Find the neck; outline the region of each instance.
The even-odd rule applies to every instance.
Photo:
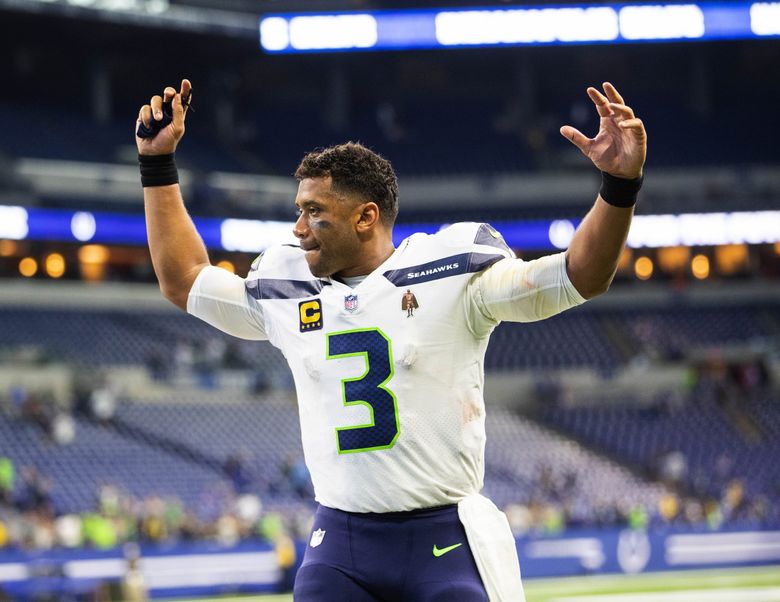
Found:
[[[375,241],[371,241],[375,244],[368,244],[361,251],[361,256],[359,262],[355,265],[341,271],[333,275],[341,278],[358,276],[370,274],[372,272],[392,255],[395,250],[390,236],[384,237]]]

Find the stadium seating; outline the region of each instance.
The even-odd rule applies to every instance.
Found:
[[[136,428],[136,436],[143,434],[153,435],[157,441],[163,440],[177,444],[182,449],[194,450],[215,460],[222,467],[232,458],[240,458],[254,489],[281,495],[287,494],[283,471],[286,463],[292,463],[302,454],[297,409],[290,399],[254,401],[242,401],[240,397],[221,392],[208,402],[185,402],[175,397],[158,400],[154,403],[127,403],[120,405],[115,420]],[[213,403],[216,396],[221,399],[220,403]]]
[[[133,157],[135,153],[132,135],[126,122],[116,121],[105,124],[97,124],[84,114],[61,107],[55,108],[42,105],[31,106],[7,103],[0,100],[0,117],[7,125],[0,146],[0,150],[15,158],[23,157],[104,163],[123,163],[123,158],[129,154],[122,150],[130,147],[129,157]],[[216,171],[247,171],[246,167],[221,145],[196,132],[191,137],[188,133],[188,149],[184,164],[203,170]]]
[[[199,320],[183,313],[152,311],[141,313],[117,311],[92,311],[72,309],[35,309],[3,306],[0,310],[0,329],[3,334],[1,346],[6,349],[28,345],[44,348],[50,358],[101,366],[110,365],[145,365],[155,358],[173,364],[177,345],[186,344],[194,347],[203,346],[210,338],[232,341],[243,364],[267,371],[279,367],[286,370],[283,358],[266,343],[249,343],[228,337]]]
[[[537,370],[579,367],[587,366],[603,372],[613,370],[622,363],[619,350],[607,337],[603,323],[611,318],[602,312],[588,310],[576,309],[544,321],[524,324],[505,323],[499,326],[493,334],[486,356],[486,368],[501,371],[522,369]]]
[[[662,357],[676,357],[684,350],[742,342],[778,334],[773,316],[778,316],[777,305],[757,304],[725,307],[693,306],[608,310],[584,306],[544,321],[525,324],[503,324],[494,332],[486,357],[486,369],[500,371],[554,369],[576,367],[590,367],[604,373],[613,372],[636,354],[647,353]],[[145,364],[154,356],[172,361],[177,345],[184,343],[201,349],[214,337],[234,345],[235,353],[243,365],[268,372],[287,372],[284,359],[270,344],[241,341],[220,333],[203,322],[185,314],[158,311],[144,312],[97,311],[3,307],[0,311],[0,329],[3,333],[2,344],[5,348],[32,344],[45,348],[50,355],[102,365]]]
[[[78,417],[74,442],[58,446],[32,424],[0,415],[0,454],[10,457],[18,467],[33,466],[53,480],[52,496],[56,509],[61,513],[85,511],[95,506],[97,489],[109,483],[140,499],[148,495],[177,496],[191,509],[203,508],[208,493],[232,485],[226,468],[230,458],[240,458],[247,477],[246,489],[260,493],[267,505],[279,505],[297,497],[288,473],[301,454],[297,409],[287,401],[244,402],[212,393],[210,402],[189,403],[174,399],[121,404],[112,424],[103,426]],[[653,508],[661,491],[658,485],[645,483],[625,469],[507,410],[489,407],[487,422],[488,440],[485,490],[499,505],[572,499],[587,507],[641,504]],[[550,477],[555,483],[569,482],[569,488],[553,494],[542,486],[539,474],[550,468]]]
[[[706,387],[698,387],[684,406],[677,407],[661,404],[644,408],[635,400],[627,399],[617,407],[586,407],[570,408],[549,406],[543,409],[541,415],[545,423],[613,457],[618,458],[657,478],[666,478],[664,464],[667,455],[674,452],[682,452],[684,465],[679,474],[682,485],[700,494],[719,498],[731,478],[743,479],[746,491],[752,496],[763,496],[774,500],[780,480],[780,466],[765,459],[780,457],[780,439],[777,435],[780,424],[780,400],[762,394],[754,399],[747,395],[737,394],[738,412],[745,410],[756,419],[745,423],[720,402],[719,406],[712,390]]]
[[[486,426],[488,437],[486,452],[486,494],[501,506],[511,503],[549,502],[568,503],[589,509],[589,516],[580,518],[593,520],[594,509],[606,506],[627,509],[634,505],[641,505],[648,509],[656,507],[663,489],[660,485],[643,481],[624,467],[601,457],[574,442],[506,409],[488,407]],[[545,479],[553,486],[545,489]]]
[[[21,469],[30,465],[52,480],[51,496],[57,513],[79,513],[96,508],[98,488],[103,485],[115,485],[140,500],[149,495],[178,496],[193,510],[204,507],[203,502],[209,492],[228,486],[228,481],[219,471],[171,454],[137,440],[123,436],[111,427],[100,426],[80,418],[76,419],[76,436],[72,443],[58,446],[36,426],[0,414],[0,454],[8,457]]]
[[[626,310],[620,311],[621,329],[629,335],[632,348],[659,352],[663,355],[678,353],[689,348],[721,345],[769,336],[774,330],[770,320],[765,317],[766,312],[777,315],[778,307],[757,304],[749,306],[720,307],[716,306],[679,306],[674,308]]]
[[[34,344],[49,357],[97,367],[146,366],[153,374],[163,362],[164,380],[176,374],[184,351],[186,370],[203,371],[203,356],[214,340],[234,347],[216,368],[262,372],[267,380],[284,373],[283,387],[272,386],[261,404],[248,390],[173,389],[148,399],[137,396],[120,400],[111,426],[101,426],[77,414],[75,442],[62,447],[53,444],[40,428],[6,415],[0,419],[0,454],[10,457],[18,466],[37,466],[54,480],[53,498],[59,511],[74,511],[92,507],[99,484],[113,482],[136,496],[173,493],[195,508],[211,486],[237,486],[230,462],[242,463],[241,486],[261,493],[265,502],[283,504],[310,496],[289,481],[301,454],[297,410],[290,400],[289,372],[281,355],[268,344],[233,340],[198,320],[177,312],[64,309],[7,306],[0,308],[1,352]],[[671,451],[683,452],[687,466],[683,484],[696,492],[717,497],[730,477],[741,476],[750,495],[772,496],[780,480],[777,465],[763,460],[780,455],[780,406],[769,392],[740,397],[739,411],[756,427],[757,439],[736,428],[733,416],[714,402],[713,392],[700,383],[684,408],[661,402],[648,409],[628,395],[618,407],[589,406],[570,409],[550,404],[542,409],[539,419],[570,438],[561,436],[507,410],[488,406],[488,435],[485,490],[500,505],[541,501],[553,504],[576,504],[578,519],[588,522],[596,508],[634,505],[655,508],[662,489],[634,474],[661,478],[658,460]],[[583,307],[535,324],[503,324],[495,331],[486,358],[486,370],[505,372],[524,370],[536,374],[549,370],[590,368],[608,376],[639,353],[673,359],[693,350],[747,342],[776,334],[776,305],[757,303],[732,306],[667,306],[632,308]],[[571,437],[615,460],[615,464],[570,441]]]

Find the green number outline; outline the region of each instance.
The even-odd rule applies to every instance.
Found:
[[[353,406],[359,404],[367,406],[370,412],[370,422],[366,424],[336,428],[336,444],[339,454],[357,453],[369,451],[374,451],[393,448],[400,434],[400,424],[397,398],[393,391],[385,386],[394,376],[394,366],[391,339],[378,327],[371,327],[334,332],[326,334],[326,360],[363,356],[365,363],[365,371],[360,377],[341,379],[341,388],[343,407]],[[368,375],[371,369],[367,351],[361,351],[334,355],[330,355],[330,336],[370,331],[378,332],[386,341],[389,364],[389,376],[376,387],[383,390],[392,397],[395,417],[396,433],[392,441],[388,444],[380,446],[347,450],[341,450],[338,434],[340,431],[356,429],[369,428],[376,426],[374,416],[374,409],[372,404],[365,400],[347,401],[345,387],[347,382],[354,382],[362,380]]]

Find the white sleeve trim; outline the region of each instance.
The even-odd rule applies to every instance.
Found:
[[[201,319],[224,332],[240,338],[251,340],[264,340],[268,339],[261,306],[248,297],[243,278],[215,266],[207,266],[197,275],[189,294],[187,304],[187,312]]]

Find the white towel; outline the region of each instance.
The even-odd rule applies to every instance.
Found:
[[[476,562],[481,577],[488,594],[490,602],[525,602],[515,540],[506,517],[489,499],[479,494],[475,494],[467,497],[458,503],[459,518],[465,529],[469,545]]]

